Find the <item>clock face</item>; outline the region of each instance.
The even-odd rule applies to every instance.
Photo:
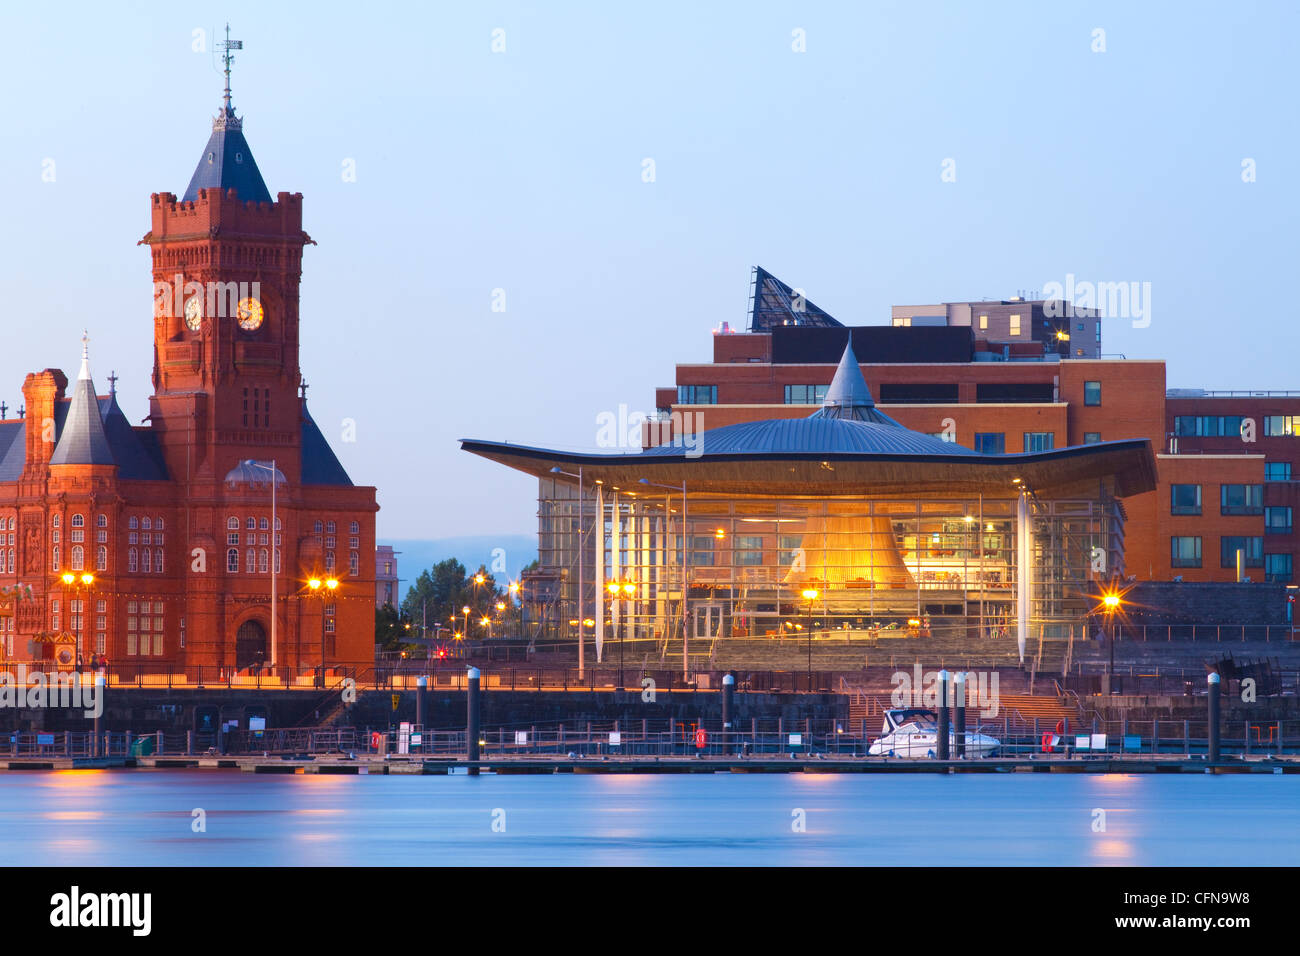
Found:
[[[185,319],[185,324],[190,331],[197,332],[200,330],[203,313],[202,308],[202,302],[200,296],[194,295],[186,302],[184,311]]]
[[[237,319],[240,329],[247,331],[255,331],[260,328],[264,320],[264,310],[259,300],[253,297],[249,297],[241,300],[238,304]]]

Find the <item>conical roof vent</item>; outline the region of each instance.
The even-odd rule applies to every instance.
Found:
[[[809,417],[816,418],[829,418],[871,422],[902,427],[898,422],[878,411],[853,350],[850,336],[836,372],[827,390],[822,408]]]
[[[50,465],[114,465],[115,462],[105,430],[96,394],[88,367],[88,336],[83,334],[83,360],[66,418],[50,461]]]

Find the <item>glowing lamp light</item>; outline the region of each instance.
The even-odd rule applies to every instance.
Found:
[[[635,591],[636,587],[634,583],[629,582],[623,585],[623,589],[628,596],[632,595]]]
[[[815,600],[819,595],[818,589],[813,588],[807,588],[802,591],[802,595],[806,600],[811,601]]]
[[[312,591],[317,591],[323,585],[320,579],[313,578],[308,581],[308,585]]]
[[[325,583],[327,588],[332,591],[336,589],[339,585],[338,580],[334,579],[328,579]]]
[[[1104,595],[1102,604],[1106,607],[1108,611],[1114,611],[1120,604],[1120,598],[1118,594],[1112,592]]]
[[[70,573],[66,573],[62,575],[62,580],[65,585],[72,585],[75,581],[75,576]]]
[[[617,582],[612,581],[607,585],[607,589],[612,595],[617,593],[619,590],[619,586]]]
[[[81,576],[81,580],[82,584],[87,586],[91,585],[94,581],[93,575],[89,573],[86,573]]]

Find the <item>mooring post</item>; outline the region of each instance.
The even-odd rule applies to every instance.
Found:
[[[954,729],[956,740],[956,757],[964,760],[966,753],[966,677],[965,672],[959,671],[955,673],[954,682],[955,712]]]
[[[102,715],[106,708],[106,685],[105,678],[100,674],[96,674],[94,679],[96,687],[96,705],[93,720],[93,741],[91,757],[100,757],[101,741]]]
[[[945,669],[939,672],[939,693],[938,724],[936,738],[936,755],[938,760],[949,760],[950,748],[949,672]]]
[[[1184,725],[1184,750],[1185,756],[1190,756],[1189,720],[1186,719],[1183,721]]]
[[[469,775],[478,775],[479,770],[476,764],[480,757],[479,741],[480,707],[480,670],[471,666],[468,670],[467,691],[467,759],[470,763],[468,770]]]
[[[1220,676],[1217,672],[1213,672],[1208,675],[1208,761],[1213,764],[1220,760]]]
[[[428,678],[425,674],[417,677],[416,686],[416,725],[422,732],[424,728],[426,701]]]
[[[730,739],[730,732],[732,728],[732,712],[735,682],[734,676],[729,673],[723,676],[722,699],[722,745],[724,750],[728,747]]]
[[[186,755],[193,755],[194,751],[194,731],[191,729],[186,732]]]

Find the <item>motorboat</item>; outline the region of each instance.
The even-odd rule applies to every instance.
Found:
[[[937,756],[937,714],[931,709],[892,709],[885,711],[882,734],[870,747],[868,753],[873,756],[889,756],[914,759],[933,758]],[[1000,745],[1000,740],[972,730],[965,730],[965,756],[980,757],[991,755]],[[957,757],[958,734],[950,729],[950,757]]]

